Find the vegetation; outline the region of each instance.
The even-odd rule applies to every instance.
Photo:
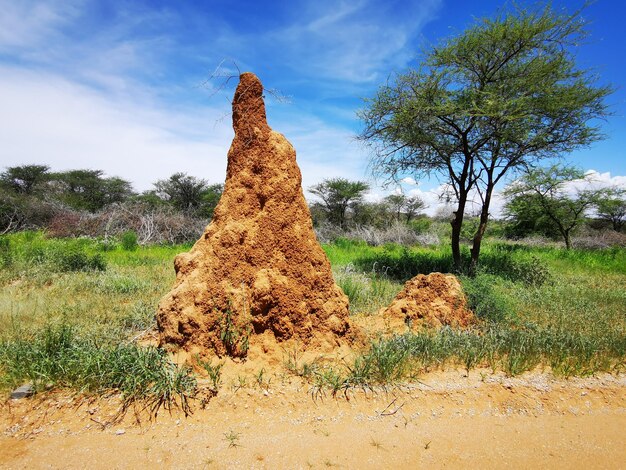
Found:
[[[160,406],[187,405],[198,390],[195,374],[207,375],[209,396],[219,393],[223,363],[199,362],[198,372],[174,366],[163,352],[135,341],[154,327],[154,311],[161,294],[170,287],[174,274],[170,263],[176,253],[190,246],[154,246],[130,248],[130,241],[106,242],[90,239],[49,239],[39,232],[22,232],[0,238],[0,285],[0,385],[5,390],[29,381],[39,390],[66,387],[90,393],[119,391],[127,403],[139,399],[156,411]],[[374,340],[370,347],[342,365],[303,363],[293,356],[287,368],[311,381],[313,394],[342,393],[353,387],[387,386],[414,378],[423,372],[444,366],[487,367],[514,375],[538,367],[549,367],[554,373],[566,376],[621,371],[626,357],[626,296],[622,287],[626,281],[626,249],[572,250],[488,241],[475,277],[461,277],[470,304],[483,322],[470,331],[443,330],[401,334]],[[339,283],[350,298],[352,314],[371,315],[390,302],[410,276],[435,270],[448,271],[454,266],[449,246],[408,246],[393,244],[373,246],[363,242],[341,239],[325,246]],[[100,256],[105,270],[84,267],[67,271],[59,261],[79,251],[88,259]],[[241,379],[243,383],[269,383],[261,374],[255,380]]]
[[[584,221],[586,213],[591,209],[598,206],[602,202],[604,207],[611,204],[606,199],[606,189],[572,189],[572,196],[565,191],[566,183],[585,182],[585,174],[581,171],[573,168],[554,165],[547,168],[540,168],[529,169],[524,176],[508,186],[505,193],[511,200],[507,206],[506,211],[510,217],[530,229],[541,229],[545,232],[556,230],[562,237],[567,249],[571,249],[571,235]],[[533,216],[535,221],[533,226]]]
[[[82,169],[54,173],[45,165],[24,165],[6,168],[0,175],[0,235],[27,229],[45,229],[52,235],[61,237],[80,236],[120,236],[126,232],[135,232],[139,244],[160,242],[179,243],[194,240],[211,217],[223,190],[223,184],[209,185],[206,181],[181,173],[176,173],[166,180],[160,180],[154,183],[154,189],[138,195],[134,192],[130,183],[118,177],[104,177],[103,171]]]
[[[564,376],[621,371],[626,360],[626,257],[624,192],[616,190],[564,192],[565,185],[584,175],[564,167],[535,168],[535,164],[585,146],[601,138],[596,119],[607,115],[604,99],[613,89],[597,85],[589,71],[577,70],[570,47],[585,34],[577,15],[559,15],[547,7],[540,11],[518,11],[480,22],[464,33],[430,50],[421,68],[401,74],[381,89],[361,115],[366,125],[360,137],[374,147],[373,171],[388,178],[441,176],[450,188],[449,200],[457,205],[430,219],[419,212],[426,207],[419,198],[395,193],[378,202],[365,202],[368,183],[340,178],[328,178],[308,190],[320,199],[310,209],[339,284],[350,299],[351,314],[368,316],[388,304],[411,276],[435,271],[459,273],[469,304],[481,321],[470,330],[424,330],[377,337],[365,350],[340,363],[302,363],[294,352],[286,360],[287,369],[311,382],[313,396],[400,383],[439,366],[488,367],[514,375],[542,366]],[[224,363],[195,358],[196,371],[175,365],[163,351],[137,342],[154,330],[156,302],[172,283],[171,259],[197,238],[218,203],[223,187],[180,172],[154,183],[154,189],[137,195],[128,181],[86,168],[53,173],[47,165],[24,165],[6,168],[0,175],[0,385],[3,391],[27,381],[40,390],[65,387],[89,393],[120,392],[126,404],[141,399],[153,411],[176,404],[189,411],[189,400],[198,394],[197,374],[205,375],[209,398],[219,393]],[[494,189],[506,174],[527,171],[509,190],[508,221],[488,221]],[[235,326],[228,311],[222,318],[223,340],[232,356],[245,356],[251,328]],[[563,237],[567,251],[547,242],[504,241],[504,237],[519,238],[538,235]],[[251,381],[239,375],[234,391],[251,383],[266,389],[271,382],[262,368]],[[579,228],[598,241],[594,250],[577,250],[574,235]],[[474,216],[466,211],[471,194],[478,194],[483,204]],[[224,437],[235,447],[238,437],[232,432]]]
[[[519,10],[490,19],[479,20],[473,27],[431,49],[420,67],[402,74],[382,87],[361,113],[365,125],[360,138],[373,147],[372,165],[375,173],[396,180],[407,175],[422,178],[435,174],[450,186],[451,198],[457,203],[452,221],[451,246],[456,269],[462,268],[461,234],[468,201],[472,192],[478,192],[482,202],[478,224],[473,236],[470,259],[471,269],[476,267],[488,221],[494,188],[506,174],[547,158],[558,157],[602,138],[595,120],[608,114],[603,100],[612,91],[610,87],[597,85],[591,71],[576,69],[573,52],[575,45],[584,35],[584,25],[576,13],[570,16],[556,13],[547,5],[540,11]]]
[[[626,223],[626,190],[613,189],[607,192],[606,197],[599,200],[597,206],[597,211],[598,217],[606,221],[610,222],[614,231],[619,232],[623,229]]]
[[[383,386],[408,380],[426,371],[451,365],[470,369],[481,366],[515,375],[539,367],[549,367],[553,373],[564,376],[585,375],[600,371],[621,372],[626,356],[626,323],[623,312],[626,307],[626,296],[621,286],[626,279],[626,250],[616,248],[602,251],[572,250],[566,251],[551,247],[535,247],[490,242],[486,245],[476,277],[461,277],[470,306],[483,321],[482,325],[468,332],[448,328],[396,335],[374,341],[368,351],[339,367],[318,367],[314,364],[290,364],[295,372],[310,377],[314,384],[313,394],[346,392],[353,387]],[[449,248],[372,247],[362,243],[343,241],[325,248],[335,266],[349,259],[362,270],[376,269],[392,283],[394,278],[402,281],[416,274],[452,268],[453,262]],[[396,281],[396,293],[402,284]]]
[[[309,188],[309,192],[317,196],[321,199],[321,203],[326,212],[328,218],[331,223],[337,225],[342,228],[346,226],[346,214],[349,208],[354,206],[362,202],[364,194],[370,187],[364,182],[359,181],[353,182],[343,178],[333,178],[324,180],[320,183]]]
[[[223,190],[223,185],[219,184],[209,185],[206,180],[201,179],[181,173],[176,173],[166,180],[160,180],[154,183],[155,188],[154,192],[150,193],[155,195],[162,201],[166,201],[181,211],[189,211],[198,216],[211,217]]]

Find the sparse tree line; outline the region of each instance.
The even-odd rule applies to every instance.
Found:
[[[518,178],[506,186],[503,192],[506,202],[502,216],[499,220],[492,221],[491,235],[511,239],[519,239],[529,237],[542,237],[553,240],[561,240],[568,249],[572,247],[572,237],[585,227],[596,235],[605,234],[609,231],[623,233],[626,226],[626,189],[616,188],[593,188],[593,184],[581,170],[562,165],[553,165],[548,167],[527,168]],[[338,178],[324,180],[308,190],[320,198],[310,206],[317,230],[332,227],[335,236],[350,234],[376,244],[377,237],[372,234],[378,230],[379,241],[401,241],[407,238],[407,230],[419,235],[429,231],[434,224],[453,223],[456,217],[451,206],[442,206],[434,217],[429,217],[420,212],[427,207],[419,197],[393,193],[379,202],[365,202],[364,197],[369,187],[366,183]],[[468,211],[464,213],[465,224],[458,237],[462,241],[471,241],[481,224],[480,213],[474,215]],[[615,235],[610,239],[612,243],[626,245],[626,238]],[[443,229],[439,233],[451,238],[452,230]],[[386,236],[380,234],[380,230],[393,231]],[[400,233],[398,225],[404,226],[404,231]]]
[[[136,232],[139,243],[178,243],[195,239],[210,218],[222,192],[222,184],[209,185],[205,180],[177,172],[169,178],[155,182],[152,189],[139,194],[134,191],[130,182],[118,177],[105,177],[102,171],[81,169],[53,173],[47,165],[24,165],[6,168],[0,175],[0,234],[27,229],[43,229],[53,236],[71,236],[116,237],[128,231]]]
[[[119,237],[127,231],[135,232],[139,244],[158,243],[177,243],[195,240],[210,219],[224,187],[180,172],[169,178],[155,182],[152,189],[138,195],[129,182],[117,177],[104,177],[100,170],[76,170],[54,173],[46,165],[24,165],[6,168],[0,175],[0,234],[27,229],[44,229],[52,236]],[[593,230],[624,232],[626,225],[626,190],[616,188],[568,190],[568,184],[585,181],[581,171],[568,167],[556,165],[551,167],[530,168],[519,178],[507,186],[503,192],[507,200],[502,220],[494,221],[493,235],[514,239],[537,236],[563,241],[568,249],[572,244],[572,236],[585,226]],[[314,225],[322,242],[341,237],[359,238],[375,245],[391,242],[406,243],[438,243],[442,237],[451,237],[452,232],[445,227],[455,217],[450,208],[442,207],[433,218],[421,212],[427,207],[420,197],[394,193],[377,202],[366,202],[365,197],[370,188],[366,182],[330,177],[307,189],[317,199],[310,204]],[[470,241],[480,224],[480,217],[465,213],[466,225],[459,235],[461,240]],[[626,243],[623,238],[616,237],[617,242]]]
[[[364,198],[370,187],[367,183],[360,181],[352,181],[342,178],[329,178],[311,187],[307,190],[319,199],[311,204],[311,208],[316,224],[327,223],[340,228],[345,228],[362,225],[383,227],[395,222],[403,222],[408,223],[419,215],[421,210],[427,206],[418,196],[408,196],[401,193],[389,195],[380,202],[366,202]]]

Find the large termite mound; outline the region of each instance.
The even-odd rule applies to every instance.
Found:
[[[475,322],[475,315],[467,306],[465,297],[458,279],[454,275],[438,273],[432,273],[428,275],[420,274],[406,282],[403,289],[382,313],[385,321],[393,331],[400,331],[408,327],[412,330],[417,330],[426,326],[438,328],[446,325],[456,327],[465,327]]]
[[[267,124],[262,84],[253,73],[242,73],[234,96],[232,107],[235,136],[228,154],[227,175],[223,194],[204,233],[188,253],[179,254],[175,260],[176,279],[173,288],[160,302],[157,317],[161,345],[175,344],[194,352],[213,351],[219,355],[245,356],[250,342],[256,335],[269,334],[279,341],[295,338],[305,345],[315,342],[336,342],[339,338],[351,336],[353,331],[348,320],[348,299],[334,281],[329,261],[318,243],[313,230],[310,213],[301,188],[301,174],[296,162],[296,151],[283,135],[272,130]]]

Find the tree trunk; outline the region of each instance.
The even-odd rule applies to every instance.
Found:
[[[474,276],[477,266],[481,247],[482,239],[486,230],[488,222],[490,201],[492,196],[493,186],[489,186],[485,194],[485,198],[481,210],[479,225],[473,239],[471,251],[470,274]]]
[[[467,199],[467,193],[460,193],[457,209],[454,213],[454,217],[451,221],[452,231],[451,240],[451,244],[454,266],[457,272],[462,272],[462,262],[460,246],[460,239],[461,231],[464,215],[464,211]]]
[[[563,234],[566,248],[566,250],[570,250],[571,248],[571,243],[569,230]]]

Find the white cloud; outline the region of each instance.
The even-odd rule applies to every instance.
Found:
[[[80,11],[81,2],[66,0],[55,1],[51,0],[46,2],[29,0],[14,1],[10,0],[1,0],[0,5],[0,50],[13,51],[17,48],[31,48],[43,45],[58,38],[58,28],[76,18]]]
[[[200,108],[178,113],[142,102],[114,101],[107,95],[55,76],[0,68],[0,100],[4,105],[0,117],[0,139],[3,143],[1,164],[8,166],[30,163],[46,163],[56,170],[79,168],[103,169],[108,175],[115,175],[132,181],[138,190],[148,189],[155,180],[167,177],[177,171],[184,171],[217,182],[222,181],[225,175],[226,155],[232,136],[230,122],[218,121],[225,109]]]
[[[113,98],[105,92],[98,91],[54,75],[15,70],[8,67],[0,67],[0,101],[5,104],[0,113],[1,166],[13,166],[31,163],[48,164],[54,171],[81,168],[100,169],[109,175],[119,176],[132,182],[137,190],[149,189],[153,182],[181,171],[215,182],[222,182],[225,177],[227,152],[233,136],[228,102],[219,107],[191,107],[173,111],[141,96],[136,100],[120,97]],[[287,108],[283,116],[269,112],[269,123],[290,140],[296,149],[305,189],[326,178],[339,176],[351,179],[364,179],[363,156],[350,131],[329,125],[318,119]],[[198,98],[205,95],[204,90],[197,90]]]
[[[609,188],[617,188],[626,189],[626,176],[611,176],[610,172],[601,173],[592,169],[590,169],[585,172],[585,179],[577,180],[571,182],[566,185],[566,191],[571,193],[583,190],[591,190]]]
[[[302,18],[285,27],[272,31],[266,36],[272,44],[279,44],[279,50],[288,56],[293,69],[305,70],[309,73],[329,79],[359,83],[370,82],[378,78],[383,71],[387,73],[395,67],[402,67],[416,52],[410,46],[422,27],[434,16],[440,4],[441,0],[428,0],[420,2],[405,2],[398,4],[373,1],[348,2],[304,2]]]

